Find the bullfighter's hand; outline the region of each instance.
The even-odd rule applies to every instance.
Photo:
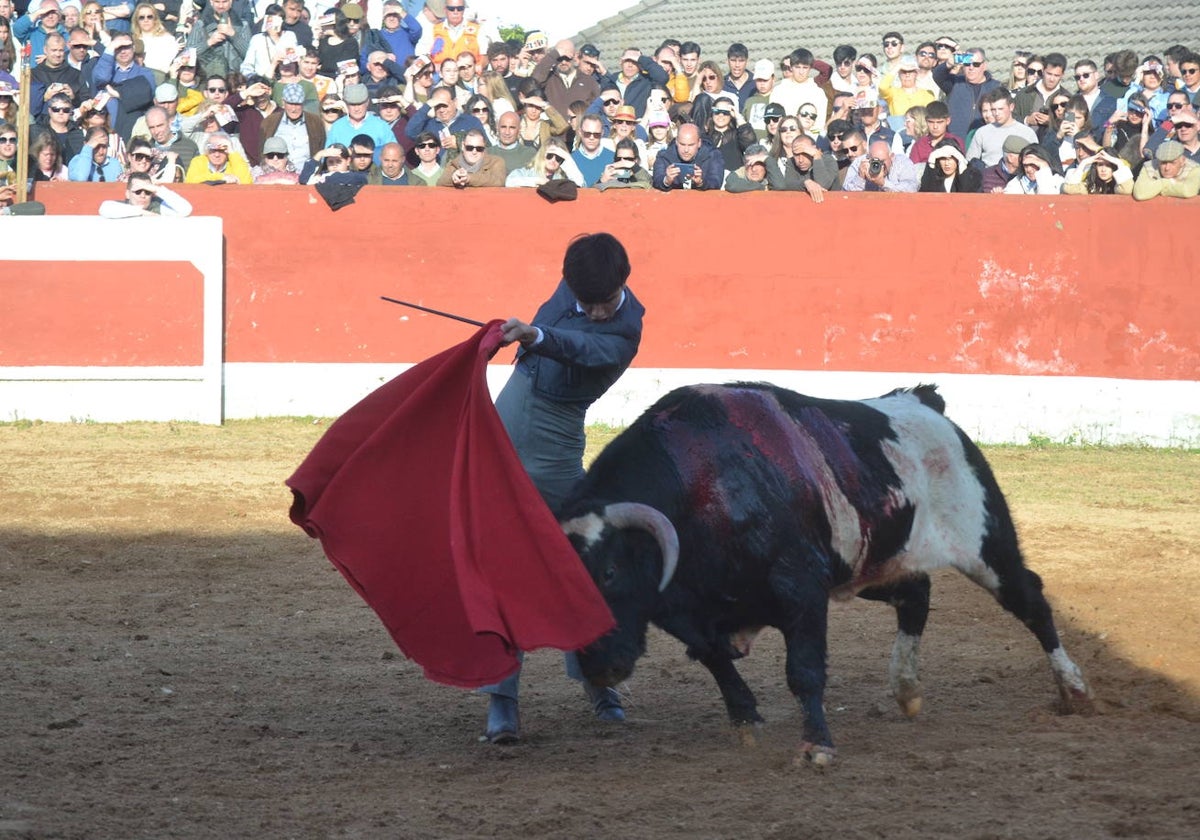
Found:
[[[538,335],[537,329],[526,323],[516,318],[511,318],[502,325],[503,347],[515,342],[519,342],[524,345],[530,344],[536,340]]]

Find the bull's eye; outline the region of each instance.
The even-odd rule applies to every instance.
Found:
[[[603,579],[604,584],[608,585],[612,583],[616,576],[616,569],[615,565],[610,565],[605,568]]]

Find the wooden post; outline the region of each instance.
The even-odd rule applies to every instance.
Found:
[[[21,203],[28,200],[29,153],[29,130],[31,118],[30,88],[31,82],[31,45],[27,42],[24,48],[24,60],[21,68],[18,110],[16,130],[17,134],[17,149],[16,170],[17,178],[15,203]]]

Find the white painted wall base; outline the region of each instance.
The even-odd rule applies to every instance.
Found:
[[[1124,380],[1073,377],[794,371],[735,371],[716,369],[632,369],[589,411],[589,422],[626,426],[663,394],[679,386],[704,382],[767,381],[814,396],[849,399],[874,397],[898,387],[935,382],[947,403],[947,414],[978,442],[1027,444],[1033,439],[1082,444],[1136,444],[1165,447],[1200,447],[1200,382]],[[337,416],[367,394],[408,367],[401,365],[309,364],[229,364],[225,366],[225,411],[228,418],[275,416]],[[490,390],[497,395],[512,369],[506,365],[492,365],[487,372]]]

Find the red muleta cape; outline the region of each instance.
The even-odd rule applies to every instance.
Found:
[[[295,495],[289,517],[311,536],[320,539],[326,555],[377,614],[403,653],[422,666],[430,680],[470,688],[498,681],[518,668],[517,651],[548,647],[570,650],[586,646],[615,626],[609,609],[519,460],[490,398],[485,373],[487,362],[501,345],[500,321],[491,322],[466,341],[420,363],[367,396],[334,423],[287,482]]]

